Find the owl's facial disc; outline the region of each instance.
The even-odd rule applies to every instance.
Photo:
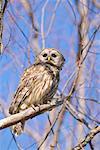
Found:
[[[42,55],[44,59],[43,61],[52,65],[55,65],[56,67],[56,62],[55,57],[56,59],[57,55],[53,53],[53,54],[45,52],[45,53],[42,54]]]
[[[56,50],[52,48],[48,49],[44,49],[37,57],[37,60],[35,61],[40,62],[41,62],[45,63],[50,64],[57,67],[57,68],[61,69],[63,65],[65,60],[64,59],[63,55],[61,54]]]

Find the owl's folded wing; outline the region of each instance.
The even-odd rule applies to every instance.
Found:
[[[32,67],[31,67],[26,70],[24,72],[23,76],[21,77],[21,81],[20,82],[17,90],[14,96],[11,104],[9,109],[9,113],[12,114],[18,113],[20,108],[21,103],[25,100],[24,99],[29,96],[32,90],[31,84],[30,83],[30,79],[33,80],[32,78],[35,77],[34,76],[34,72],[32,77],[31,76]]]
[[[43,98],[46,102],[47,101],[49,97],[49,100],[53,94],[54,96],[53,92],[54,92],[53,88],[53,84],[56,84],[53,81],[52,74],[49,73],[45,66],[38,65],[36,66],[32,65],[34,66],[32,66],[26,70],[25,71],[22,77],[18,88],[14,96],[13,100],[9,109],[9,113],[12,114],[18,113],[20,111],[22,104],[27,104],[27,106],[30,106],[32,104],[37,104],[35,105],[43,103]]]

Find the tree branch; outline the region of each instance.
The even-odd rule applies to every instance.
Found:
[[[0,130],[6,128],[15,124],[21,121],[22,120],[27,120],[41,114],[54,108],[55,107],[56,107],[62,104],[64,102],[62,100],[60,101],[48,104],[46,104],[39,106],[35,107],[35,109],[34,109],[31,107],[21,112],[10,116],[1,120],[0,121]]]
[[[100,126],[97,126],[91,130],[90,133],[88,133],[84,139],[74,148],[71,150],[80,150],[84,147],[93,139],[96,134],[100,132]]]
[[[9,116],[8,117],[1,120],[0,121],[0,130],[6,128],[15,124],[23,120],[27,120],[41,114],[54,108],[59,106],[65,102],[65,106],[69,112],[75,119],[84,124],[90,129],[91,129],[91,126],[86,122],[81,113],[76,111],[71,103],[68,101],[69,97],[68,95],[67,97],[63,98],[59,98],[59,100],[58,101],[54,101],[49,104],[46,104],[35,107],[34,109],[31,107],[19,113]]]
[[[3,0],[0,0],[0,54],[2,54],[3,46],[2,41],[3,27],[3,19],[6,8],[7,8],[8,0],[5,0],[3,4]]]

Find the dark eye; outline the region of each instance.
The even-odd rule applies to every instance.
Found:
[[[57,57],[57,55],[53,53],[53,54],[50,55],[55,58]]]
[[[44,55],[43,53],[43,57],[47,57],[47,56],[46,52]]]

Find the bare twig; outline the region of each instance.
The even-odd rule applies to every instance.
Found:
[[[30,43],[30,47],[32,50],[32,46],[28,38],[24,32],[16,21],[14,17],[10,11],[8,9],[7,11],[13,21],[16,25],[19,30],[20,31],[27,42],[28,43]]]
[[[50,32],[51,29],[53,25],[56,13],[56,11],[61,1],[59,0],[57,0],[56,3],[56,5],[55,5],[53,13],[50,21],[48,29],[46,33],[45,38],[47,37]]]
[[[33,138],[33,141],[34,139],[37,143],[41,138],[41,136],[37,131],[33,130],[34,129],[29,126],[27,125],[26,124],[24,132]]]
[[[88,144],[94,137],[94,136],[100,132],[100,126],[98,126],[94,128],[90,131],[90,134],[89,132],[83,140],[82,138],[82,140],[77,146],[72,149],[73,150],[80,150]]]
[[[72,1],[67,0],[69,1],[64,0],[62,1],[64,4],[64,8],[65,6],[66,10],[68,10],[68,6],[69,4],[69,6],[71,9],[73,13],[74,19],[72,20],[74,24],[75,25],[79,24],[77,22],[77,17],[73,6],[71,2]],[[70,13],[69,12],[69,14],[70,14]],[[67,3],[68,3],[68,4],[67,4]]]
[[[23,5],[28,14],[29,17],[32,25],[32,30],[34,31],[34,35],[33,37],[33,32],[31,32],[32,35],[31,42],[34,47],[33,49],[36,55],[40,52],[40,50],[38,40],[39,31],[37,26],[36,17],[35,19],[35,14],[32,10],[32,7],[29,1],[23,0],[21,0],[21,2]]]
[[[65,112],[65,107],[62,107],[62,109],[58,117],[58,122],[56,130],[54,134],[53,141],[51,145],[50,146],[50,150],[55,150],[53,149],[57,146],[55,145],[58,145],[58,139],[61,125],[62,125],[65,114],[66,110]]]
[[[49,1],[50,0],[46,0],[42,9],[41,24],[41,29],[42,41],[42,49],[46,48],[45,47],[45,39],[44,26],[44,16],[46,7]]]
[[[76,111],[74,108],[75,107],[71,107],[73,106],[67,101],[66,102],[66,107],[67,109],[71,114],[74,118],[85,125],[86,125],[87,128],[91,129],[91,127],[84,118],[84,117],[81,113]]]
[[[52,129],[56,123],[59,117],[62,112],[62,109],[61,109],[54,120],[48,131],[45,135],[38,148],[38,150],[39,150],[45,141],[52,130]]]

